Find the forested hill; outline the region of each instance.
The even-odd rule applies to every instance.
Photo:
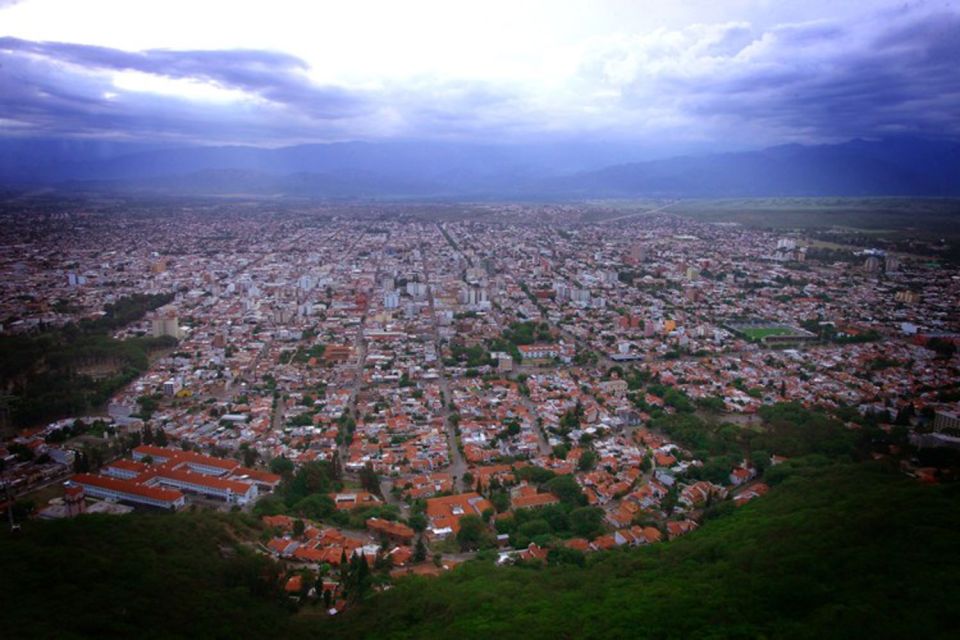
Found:
[[[951,637],[960,626],[960,612],[955,605],[960,592],[960,555],[955,544],[960,537],[960,487],[926,487],[889,470],[860,465],[808,471],[811,476],[790,478],[766,497],[705,524],[699,531],[673,542],[639,550],[623,550],[595,557],[585,569],[570,566],[497,568],[473,562],[439,579],[411,579],[321,627],[324,637],[345,638],[724,638],[861,638]]]
[[[960,552],[960,486],[924,486],[892,469],[868,464],[800,468],[763,498],[705,523],[700,529],[674,542],[590,556],[586,568],[571,565],[498,568],[491,563],[471,562],[438,579],[408,578],[332,620],[312,605],[296,613],[279,591],[279,568],[238,541],[258,535],[257,524],[247,516],[183,513],[174,515],[88,516],[65,522],[28,522],[18,538],[0,531],[0,583],[3,638],[369,638],[766,638],[947,638],[960,628]]]

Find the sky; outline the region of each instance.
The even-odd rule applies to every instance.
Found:
[[[516,143],[569,140],[628,143],[661,150],[684,147],[730,150],[787,143],[817,143],[905,134],[944,138],[960,138],[960,0],[912,1],[861,0],[507,1],[345,1],[0,0],[0,136],[59,137],[147,142],[273,146],[345,140],[444,140]]]

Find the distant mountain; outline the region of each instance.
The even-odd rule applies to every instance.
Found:
[[[844,144],[812,146],[788,145],[751,152],[675,158],[619,165],[567,177],[541,185],[542,192],[569,197],[613,197],[648,196],[705,197],[819,196],[960,196],[960,143],[905,139],[895,139],[874,142],[855,140]]]
[[[683,156],[637,162],[649,152],[623,144],[559,144],[513,145],[413,142],[311,144],[274,149],[236,146],[169,148],[122,143],[0,140],[0,185],[58,186],[73,189],[127,189],[192,194],[259,194],[331,198],[402,197],[540,198],[563,199],[615,197],[885,196],[960,196],[960,143],[909,138],[895,138],[878,141],[856,140],[841,144],[812,146],[788,145],[747,152]]]

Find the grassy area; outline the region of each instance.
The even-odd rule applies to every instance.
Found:
[[[794,331],[785,327],[756,327],[752,328],[745,328],[740,330],[749,340],[760,340],[769,336],[774,336],[795,335]]]
[[[747,226],[783,229],[791,228],[810,229],[834,227],[866,231],[894,233],[903,229],[910,229],[921,235],[939,236],[946,234],[957,237],[955,221],[960,209],[960,200],[945,198],[757,198],[752,199],[688,200],[677,203],[668,210],[673,213],[712,222],[736,222]]]

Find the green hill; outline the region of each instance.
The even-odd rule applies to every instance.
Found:
[[[66,522],[30,522],[19,537],[0,533],[0,585],[3,601],[0,632],[3,638],[147,638],[180,637],[265,638],[310,637],[333,638],[660,638],[953,637],[960,621],[956,603],[960,594],[960,486],[925,487],[895,472],[870,464],[800,470],[761,499],[707,522],[701,529],[676,541],[637,550],[623,550],[591,556],[586,568],[563,566],[497,568],[488,563],[471,562],[438,579],[408,578],[332,620],[310,606],[296,616],[279,593],[277,567],[236,541],[257,535],[242,517],[207,514],[145,515],[118,518],[89,516]]]
[[[791,478],[762,500],[755,501],[679,540],[640,550],[625,550],[598,556],[588,567],[500,568],[472,563],[439,579],[410,579],[322,628],[325,634],[339,638],[664,638],[947,637],[960,629],[960,612],[955,605],[960,592],[960,515],[957,487],[927,487],[908,480],[898,473],[859,465],[820,470],[815,477]]]
[[[208,638],[277,637],[289,625],[289,612],[278,593],[276,567],[236,542],[234,530],[243,526],[240,519],[207,513],[158,514],[115,517],[90,515],[73,520],[52,522],[27,522],[20,535],[12,539],[5,526],[0,537],[0,638]]]

